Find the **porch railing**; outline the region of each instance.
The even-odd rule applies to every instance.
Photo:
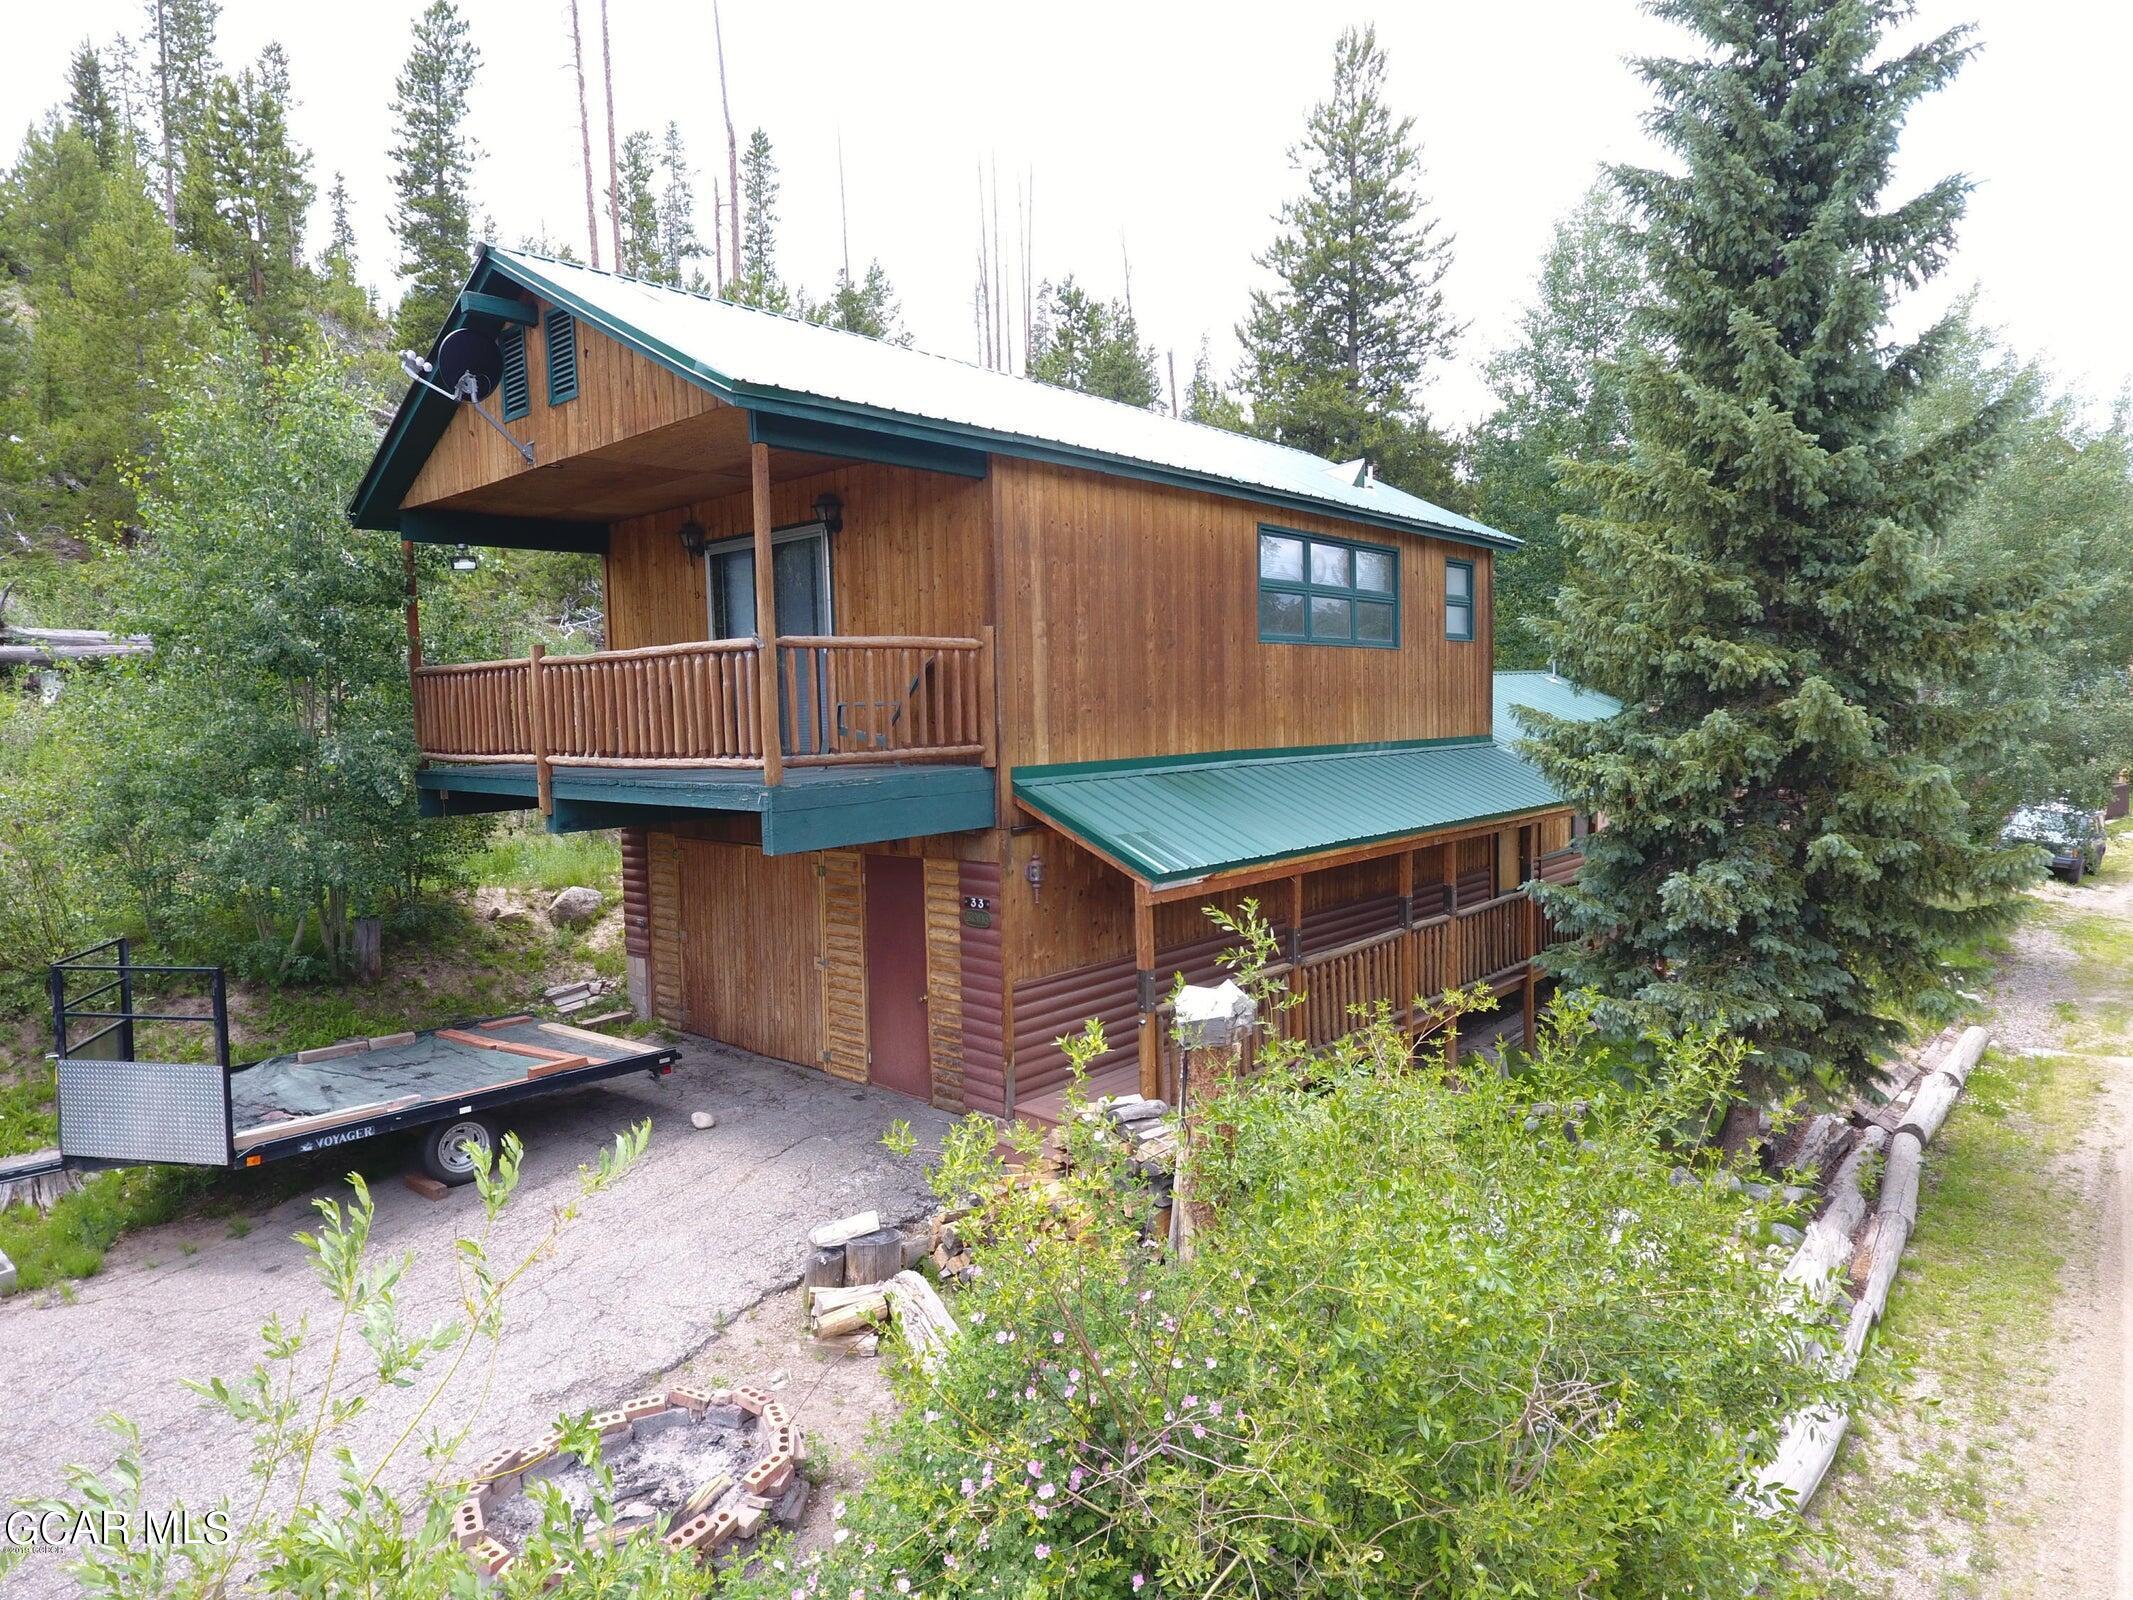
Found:
[[[1359,1029],[1358,1011],[1385,1003],[1394,1024],[1410,1035],[1427,1032],[1442,1019],[1414,1002],[1477,983],[1522,982],[1526,967],[1556,936],[1526,886],[1480,903],[1330,949],[1308,953],[1295,968],[1281,962],[1267,969],[1270,976],[1283,976],[1302,1001],[1281,1014],[1281,1031],[1320,1047]],[[1157,1083],[1160,1096],[1174,1098],[1183,1055],[1172,1032],[1172,1009],[1166,1004],[1157,1009]]]
[[[418,668],[413,675],[415,733],[422,756],[431,760],[533,764],[542,770],[566,766],[752,768],[845,762],[931,760],[995,764],[990,629],[981,637],[782,637],[768,650],[755,640],[704,641],[556,658],[537,650],[524,659]],[[773,672],[776,762],[767,759],[762,673]]]

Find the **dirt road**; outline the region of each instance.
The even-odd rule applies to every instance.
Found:
[[[2015,932],[1986,995],[1999,1058],[1965,1099],[1928,1158],[1920,1228],[1881,1339],[1885,1354],[1916,1365],[1896,1373],[1896,1399],[1869,1412],[1818,1510],[1852,1553],[1851,1569],[1832,1592],[1897,1600],[1961,1595],[2068,1600],[2133,1600],[2133,1234],[2133,831],[2119,829],[2103,876],[2038,889],[2036,910]]]
[[[903,1219],[925,1210],[922,1163],[890,1156],[879,1139],[893,1119],[906,1119],[929,1146],[949,1119],[918,1103],[761,1060],[723,1046],[696,1043],[664,1083],[634,1078],[528,1108],[517,1124],[528,1148],[522,1185],[491,1244],[491,1259],[515,1261],[547,1228],[552,1207],[577,1194],[577,1169],[631,1122],[653,1119],[653,1144],[641,1167],[593,1202],[514,1294],[488,1400],[474,1428],[472,1458],[543,1427],[558,1412],[611,1403],[705,1352],[720,1327],[797,1275],[811,1225],[867,1207]],[[254,1218],[239,1238],[223,1219],[158,1228],[122,1241],[99,1274],[66,1294],[42,1293],[0,1302],[0,1502],[56,1491],[64,1464],[109,1465],[113,1448],[98,1419],[115,1410],[143,1429],[148,1509],[204,1505],[245,1485],[245,1443],[237,1430],[207,1414],[179,1378],[246,1375],[259,1357],[258,1327],[270,1314],[322,1323],[328,1301],[289,1234],[316,1221],[303,1197]],[[416,1253],[400,1295],[408,1326],[423,1329],[457,1310],[451,1240],[475,1227],[480,1209],[470,1189],[434,1202],[390,1181],[377,1185],[376,1254]],[[369,1411],[346,1436],[366,1460],[399,1432],[423,1390],[419,1384]],[[4,1584],[9,1596],[69,1593],[56,1559],[40,1556]],[[464,1421],[479,1394],[471,1384],[438,1421]],[[715,1113],[713,1130],[691,1128],[693,1110]]]

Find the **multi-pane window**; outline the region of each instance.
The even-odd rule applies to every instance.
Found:
[[[1447,560],[1445,578],[1445,636],[1448,640],[1469,641],[1474,640],[1474,563],[1461,560]]]
[[[1259,537],[1259,618],[1261,640],[1398,648],[1398,553],[1393,549],[1262,526]]]

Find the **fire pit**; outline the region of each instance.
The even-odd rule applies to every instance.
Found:
[[[638,1397],[592,1417],[602,1441],[602,1458],[614,1474],[614,1521],[603,1532],[614,1540],[649,1532],[666,1518],[665,1544],[705,1560],[731,1541],[753,1539],[766,1519],[791,1525],[804,1507],[807,1486],[797,1471],[802,1444],[783,1405],[755,1388],[720,1390],[679,1387]],[[454,1535],[484,1573],[495,1577],[516,1560],[527,1537],[541,1526],[541,1504],[525,1490],[531,1481],[550,1481],[580,1518],[591,1515],[594,1483],[590,1470],[561,1448],[561,1434],[552,1431],[529,1446],[501,1449],[479,1465],[474,1490],[454,1511]]]

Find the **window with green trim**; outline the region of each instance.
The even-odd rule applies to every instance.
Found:
[[[551,407],[574,398],[578,391],[578,366],[574,318],[569,312],[559,308],[550,308],[544,319],[546,354],[547,401]]]
[[[1446,563],[1445,584],[1445,638],[1455,641],[1472,641],[1475,637],[1474,619],[1475,597],[1475,567],[1472,561],[1448,559]]]
[[[1259,619],[1261,641],[1327,644],[1393,649],[1399,646],[1398,586],[1400,561],[1394,549],[1262,525],[1259,531]]]
[[[530,388],[524,327],[511,326],[502,330],[499,336],[501,361],[500,394],[503,420],[511,421],[525,418],[530,413]]]

